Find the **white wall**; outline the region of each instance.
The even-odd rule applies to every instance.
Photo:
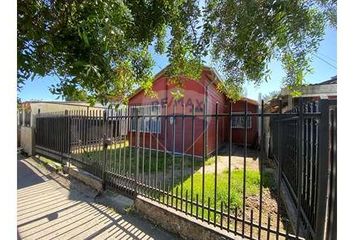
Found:
[[[28,155],[32,155],[33,153],[33,141],[34,141],[33,137],[34,137],[33,133],[33,129],[32,127],[28,127],[22,126],[21,129],[21,148],[22,146],[24,153],[25,151]]]

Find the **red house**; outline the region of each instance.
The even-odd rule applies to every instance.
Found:
[[[156,93],[156,97],[147,97],[141,89],[129,98],[129,111],[130,116],[140,116],[145,115],[147,116],[132,118],[128,134],[131,138],[131,142],[132,146],[136,146],[161,150],[166,150],[169,152],[191,154],[198,156],[209,155],[215,152],[217,143],[219,147],[229,142],[230,136],[230,123],[229,119],[230,101],[224,94],[217,89],[217,84],[220,79],[216,71],[208,67],[204,67],[200,80],[196,81],[195,80],[185,79],[184,86],[184,95],[182,99],[175,101],[171,93],[175,86],[169,82],[164,73],[166,68],[156,75],[152,89]],[[232,144],[244,145],[244,116],[234,116],[231,123]],[[247,126],[247,146],[256,145],[257,141],[257,118],[254,116],[248,117]],[[254,113],[258,111],[258,103],[253,100],[245,98],[232,104],[232,112],[244,113],[245,101],[247,102],[247,111]],[[208,152],[203,153],[204,145]],[[222,114],[216,118],[215,113]],[[203,111],[206,105],[206,112]],[[216,127],[216,120],[218,123]]]

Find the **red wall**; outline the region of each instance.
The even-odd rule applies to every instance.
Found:
[[[250,146],[254,146],[257,144],[258,132],[258,117],[256,116],[252,116],[251,119],[251,128],[247,128],[247,145]],[[244,139],[246,131],[242,128],[232,128],[232,143],[238,145],[244,145]],[[242,114],[245,110],[245,102],[244,100],[240,100],[235,103],[232,103],[232,112],[242,112]],[[258,105],[252,102],[247,101],[247,112],[256,113],[258,112]],[[229,118],[227,118],[227,124],[226,131],[227,141],[229,141],[230,131],[230,125]],[[229,107],[226,112],[229,113]]]
[[[184,97],[178,101],[174,101],[171,91],[176,87],[167,81],[166,77],[162,76],[155,80],[152,91],[156,92],[156,98],[145,96],[143,91],[139,92],[129,99],[129,105],[146,105],[159,104],[163,105],[161,121],[161,133],[157,134],[139,133],[139,146],[143,147],[143,141],[146,148],[150,148],[150,136],[152,140],[151,147],[156,150],[156,142],[158,142],[158,150],[166,150],[172,152],[174,147],[176,153],[182,153],[183,149],[183,138],[184,140],[184,152],[187,154],[193,154],[193,141],[194,143],[194,155],[203,156],[204,134],[206,134],[208,154],[214,153],[216,146],[216,122],[215,117],[209,117],[207,123],[207,131],[203,132],[204,125],[203,120],[205,93],[205,86],[208,86],[207,95],[207,115],[216,114],[216,103],[218,103],[218,113],[224,113],[228,111],[229,107],[227,106],[228,102],[224,94],[218,91],[216,87],[212,82],[210,76],[211,72],[208,70],[204,70],[199,81],[190,80],[186,79],[183,86],[184,92]],[[218,147],[228,140],[229,132],[229,117],[218,116]],[[248,142],[251,146],[256,140],[257,132],[257,120],[252,120],[252,128],[249,132],[248,137]],[[233,128],[233,143],[242,144],[243,132]],[[127,136],[131,141],[133,146],[137,146],[137,137],[135,131]],[[192,140],[192,109],[193,103],[195,107],[194,137]],[[243,111],[243,103],[236,102],[233,106],[233,111]],[[170,116],[174,111],[175,104],[176,123],[174,132],[173,124],[170,124]],[[249,111],[257,111],[257,106],[249,103]],[[186,117],[182,121],[182,118],[177,116],[183,114],[183,104]],[[182,125],[184,124],[184,139]],[[168,129],[165,134],[165,127]]]

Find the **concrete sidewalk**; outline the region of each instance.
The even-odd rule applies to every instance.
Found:
[[[18,239],[169,239],[177,239],[175,235],[172,235],[158,228],[149,222],[141,218],[134,213],[122,211],[116,212],[112,209],[98,203],[95,198],[97,196],[95,191],[85,186],[74,181],[70,181],[54,173],[51,173],[32,159],[19,157],[18,163],[17,212],[17,217]]]

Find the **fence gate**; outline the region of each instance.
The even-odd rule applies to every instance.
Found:
[[[220,106],[217,102],[213,108],[213,113],[197,113],[193,104],[186,114],[186,106],[173,106],[173,111],[169,110],[167,105],[137,106],[129,108],[82,110],[61,112],[46,114],[38,114],[36,118],[35,147],[37,154],[45,155],[64,164],[72,164],[103,180],[104,187],[113,188],[133,197],[139,194],[205,222],[217,228],[225,230],[247,239],[336,239],[336,110],[335,103],[323,99],[320,102],[303,104],[288,113],[265,113],[263,101],[259,112],[249,112],[246,101],[242,111],[233,112],[232,105]],[[265,153],[265,118],[270,120],[272,160]],[[260,144],[258,148],[251,148],[248,143],[248,138],[255,125],[260,133]],[[290,216],[284,206],[288,201],[292,202],[294,216]],[[287,199],[281,194],[284,187],[290,192],[291,199]],[[237,146],[234,138],[240,138]]]

